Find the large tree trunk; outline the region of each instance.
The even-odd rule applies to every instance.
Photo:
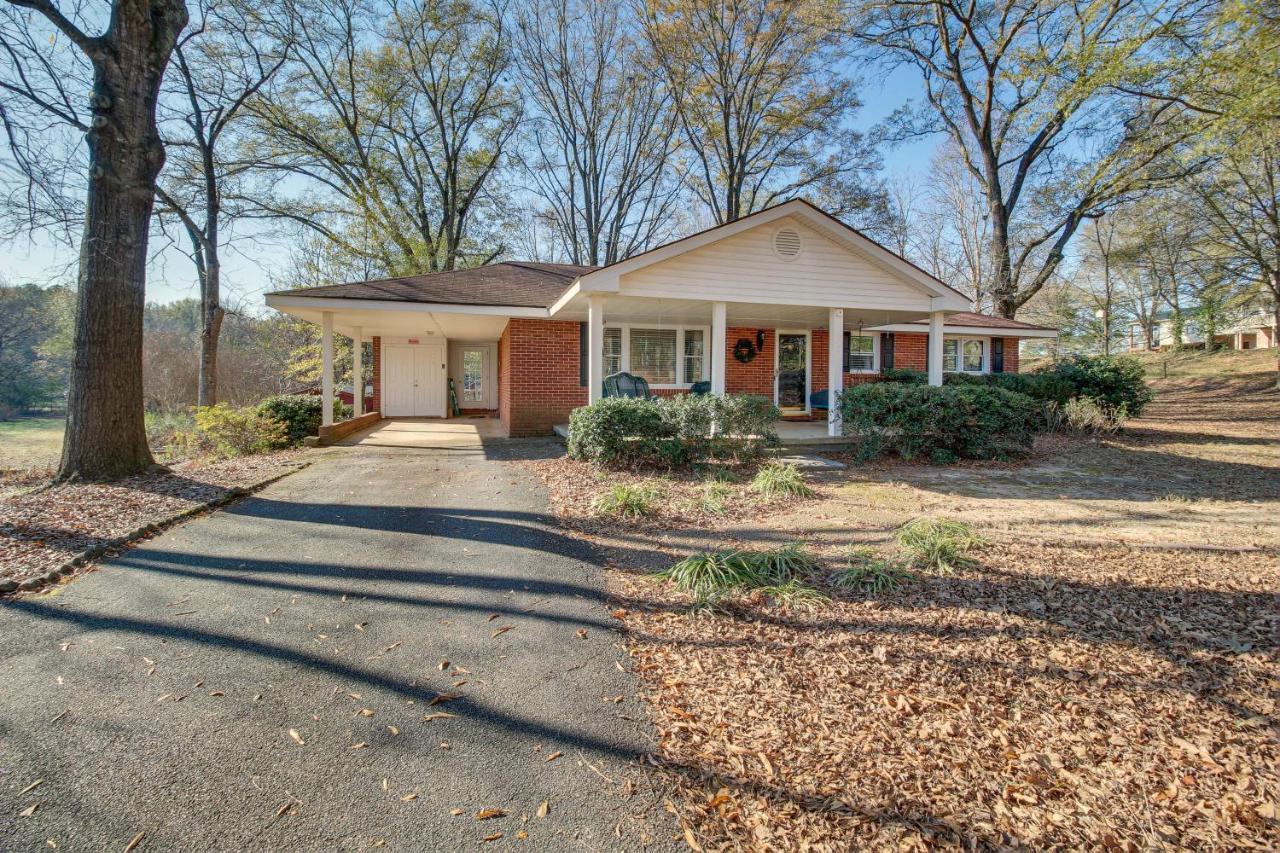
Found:
[[[148,235],[157,176],[164,162],[164,150],[156,128],[155,113],[160,83],[176,38],[188,19],[181,0],[116,0],[108,33],[95,41],[92,127],[87,135],[90,166],[84,233],[82,238],[76,324],[65,437],[57,479],[118,477],[146,469],[154,464],[145,435],[142,374],[142,341]]]

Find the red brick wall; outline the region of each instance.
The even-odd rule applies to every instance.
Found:
[[[372,407],[370,411],[382,412],[382,399],[381,395],[382,385],[382,352],[381,337],[375,335],[372,339]]]
[[[1019,373],[1019,338],[1004,337],[1004,357],[1003,366],[1006,373]]]
[[[579,322],[512,318],[508,323],[499,344],[500,417],[512,437],[550,434],[556,424],[567,423],[572,410],[587,403],[588,389],[580,383]]]
[[[898,332],[894,337],[894,369],[911,369],[923,371],[927,369],[927,347],[928,337],[927,333],[923,334]]]
[[[750,363],[744,364],[734,357],[733,350],[738,340],[746,338],[756,345],[758,328],[728,327],[726,331],[726,392],[763,395],[772,400],[774,392],[774,358],[775,337],[773,329],[764,329],[764,344]]]

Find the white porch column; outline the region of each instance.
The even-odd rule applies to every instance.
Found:
[[[363,340],[362,327],[356,327],[353,331],[353,417],[360,417],[363,413],[363,398],[364,382],[363,359]]]
[[[838,397],[843,389],[843,349],[844,309],[833,308],[829,310],[828,329],[828,393],[829,397],[828,418],[828,435],[834,437],[842,434],[842,419],[838,401]]]
[[[334,397],[333,374],[333,312],[325,311],[322,315],[322,340],[321,344],[322,368],[322,426],[330,426],[333,422],[333,401]]]
[[[928,347],[928,384],[932,386],[941,386],[943,382],[943,334],[944,314],[940,311],[930,312]]]
[[[726,380],[727,316],[727,307],[725,302],[715,302],[712,307],[711,350],[711,394],[718,396],[724,396],[727,388]]]
[[[589,403],[601,399],[603,395],[603,368],[604,296],[600,294],[591,294],[589,298],[588,321],[588,373]]]

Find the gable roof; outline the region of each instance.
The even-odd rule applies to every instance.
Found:
[[[505,261],[468,269],[279,291],[267,295],[463,305],[550,308],[578,277],[597,268],[589,266],[518,261]]]
[[[932,274],[803,198],[794,198],[762,209],[730,222],[711,227],[592,271],[580,284],[582,291],[615,291],[620,276],[666,260],[764,224],[790,216],[796,217],[876,264],[890,270],[920,290],[955,304],[968,304],[968,298]]]

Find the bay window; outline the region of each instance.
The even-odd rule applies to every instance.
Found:
[[[604,333],[604,372],[606,376],[619,372],[627,372],[644,379],[653,387],[680,388],[708,379],[707,343],[710,331],[703,327],[670,326],[659,328],[626,325],[606,326]]]

